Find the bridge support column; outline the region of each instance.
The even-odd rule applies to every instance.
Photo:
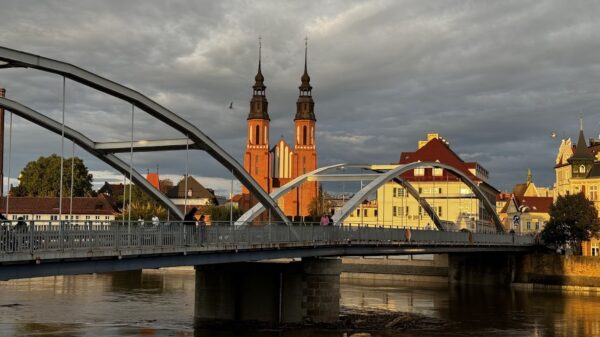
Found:
[[[514,281],[515,275],[515,255],[506,253],[491,253],[461,254],[448,254],[448,280],[450,284],[474,284],[497,285],[509,285]]]
[[[341,270],[341,261],[337,259],[310,259],[299,262],[285,263],[243,263],[196,266],[195,321],[198,325],[227,323],[233,321],[253,321],[273,323],[284,323],[310,321],[315,322],[332,322],[337,320],[339,315],[339,277]]]

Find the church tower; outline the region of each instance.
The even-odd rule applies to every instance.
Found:
[[[261,71],[261,43],[259,37],[259,52],[258,69],[253,87],[253,95],[250,104],[250,110],[247,119],[247,141],[244,159],[244,167],[265,191],[270,192],[269,169],[269,129],[270,119],[268,113],[268,102],[265,95],[266,87],[264,84],[264,77]],[[241,193],[246,196],[244,202],[246,207],[251,207],[255,202],[250,199],[249,191],[244,187]]]
[[[294,151],[296,155],[295,165],[296,177],[314,170],[317,168],[316,136],[316,120],[314,112],[314,103],[311,92],[312,88],[307,70],[307,40],[305,40],[305,53],[304,72],[301,78],[301,84],[299,88],[299,96],[296,104],[297,108],[296,114],[294,119],[295,127],[295,147]],[[317,182],[307,182],[298,189],[297,194],[298,215],[305,216],[309,215],[309,205],[313,199],[317,198],[318,188]]]

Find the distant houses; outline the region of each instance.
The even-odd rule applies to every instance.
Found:
[[[38,224],[44,224],[55,221],[62,220],[67,220],[84,223],[85,222],[92,224],[100,224],[115,220],[117,211],[111,198],[103,193],[93,197],[75,197],[71,198],[67,197],[62,197],[62,212],[59,212],[60,198],[56,197],[7,197],[0,198],[0,212],[5,215],[8,220],[16,220],[20,217],[27,221],[32,221]]]

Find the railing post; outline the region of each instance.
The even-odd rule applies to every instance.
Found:
[[[34,232],[35,224],[33,220],[30,225],[30,229],[29,234],[30,232],[29,243],[30,253],[33,253],[34,249],[34,239],[33,241],[34,236]]]

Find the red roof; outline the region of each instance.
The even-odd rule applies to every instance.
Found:
[[[59,197],[10,197],[8,208],[10,214],[59,214]],[[116,213],[109,199],[105,195],[101,194],[96,197],[74,197],[72,200],[72,214],[88,214],[111,215]],[[62,214],[69,214],[71,207],[71,199],[67,197],[62,197]],[[0,198],[0,213],[6,213],[6,197]]]
[[[155,188],[160,190],[160,183],[158,173],[151,173],[149,172],[146,177],[146,178]]]
[[[504,192],[503,192],[496,195],[496,201],[506,201],[510,199],[512,195],[512,194]]]
[[[400,158],[399,164],[406,164],[419,161],[436,162],[436,161],[454,167],[469,177],[472,181],[482,181],[469,171],[469,167],[475,167],[477,163],[466,163],[454,152],[450,149],[448,145],[438,138],[433,138],[427,142],[424,146],[414,152],[402,152]],[[407,172],[407,174],[402,174],[403,178],[407,178],[410,180],[426,180],[424,179],[417,179],[420,177],[414,177],[413,172]],[[455,179],[455,178],[451,173],[446,176],[446,172],[444,169],[443,177],[443,181]]]
[[[517,203],[517,207],[522,208],[520,207],[525,206],[529,209],[527,212],[542,213],[548,213],[550,207],[553,203],[553,197],[514,197]]]

